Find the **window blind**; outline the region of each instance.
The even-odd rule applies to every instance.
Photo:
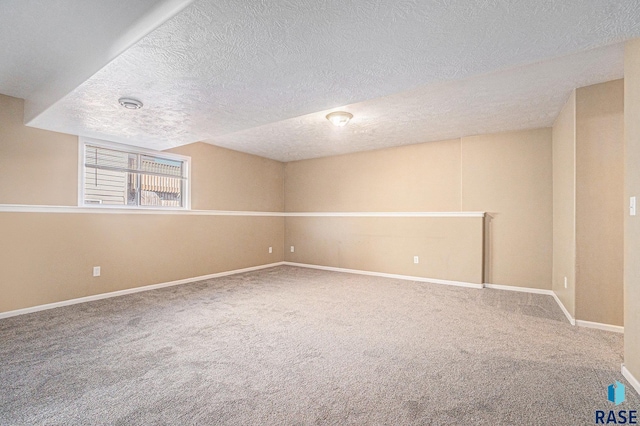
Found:
[[[186,169],[184,161],[169,158],[90,145],[85,145],[84,158],[84,203],[88,204],[184,207],[184,197],[186,178]]]

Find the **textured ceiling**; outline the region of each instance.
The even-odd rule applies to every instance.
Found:
[[[578,0],[549,1],[505,0],[373,1],[369,0],[287,1],[198,0],[158,27],[64,97],[29,122],[32,126],[161,149],[202,140],[284,161],[473,134],[550,125],[572,88],[623,76],[621,46],[609,46],[640,35],[640,1]],[[328,110],[346,105],[356,117],[340,134],[323,119]],[[128,111],[117,106],[119,96],[134,96],[146,104],[141,111]]]
[[[25,99],[31,103],[35,113],[39,113],[90,77],[107,63],[148,33],[183,9],[191,0],[132,0],[125,2],[120,0],[0,0],[0,93]]]
[[[451,139],[464,136],[533,128],[551,127],[572,89],[623,77],[624,47],[622,43],[536,64],[469,78],[424,86],[420,88],[341,107],[355,116],[346,127],[335,127],[324,117],[333,110],[322,111],[214,138],[209,143],[283,161],[288,161],[432,141]]]

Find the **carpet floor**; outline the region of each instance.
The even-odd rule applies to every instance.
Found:
[[[623,335],[569,325],[551,296],[485,289],[481,290],[282,266],[269,269],[44,311],[0,320],[0,425],[62,424],[73,425],[231,424],[236,425],[275,424],[387,424],[464,425],[489,424],[573,425],[594,424],[596,410],[640,409],[640,400],[621,374]],[[617,380],[627,385],[627,401],[617,407],[607,401],[607,386]]]

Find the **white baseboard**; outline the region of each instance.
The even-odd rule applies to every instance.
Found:
[[[47,304],[0,313],[0,319],[61,307],[125,295],[135,293],[147,291],[210,279],[220,277],[269,268],[283,265],[285,262],[279,262],[268,264],[228,271],[201,276],[139,287],[78,298]]]
[[[340,272],[399,279],[440,284],[460,286],[472,288],[486,288],[507,291],[512,291],[546,295],[552,296],[563,312],[571,325],[597,329],[613,332],[624,333],[624,327],[574,319],[557,296],[553,290],[493,284],[486,283],[482,284],[426,278],[421,277],[401,275],[350,269],[325,266],[290,262],[284,261],[284,265]]]
[[[632,373],[628,370],[624,364],[622,364],[621,369],[621,371],[626,380],[629,382],[639,395],[640,395],[640,381],[634,377]]]
[[[594,322],[581,320],[576,320],[576,325],[581,327],[592,328],[607,331],[619,333],[624,333],[624,326],[619,326],[613,325]]]
[[[540,294],[552,296],[563,312],[571,325],[576,326],[576,321],[570,314],[561,301],[557,296],[552,290],[523,287],[509,286],[505,285],[489,284],[485,283],[484,286],[485,288],[501,290],[521,292],[531,293],[536,294]],[[592,326],[595,328],[605,329],[609,331],[618,331],[615,330],[604,328],[608,325],[600,324],[604,327],[598,327]],[[581,325],[587,327],[590,325]],[[607,326],[610,327],[616,327],[614,326]]]
[[[501,290],[510,291],[530,293],[534,294],[553,295],[553,291],[551,290],[522,287],[502,285],[486,283],[482,285],[486,288]]]
[[[523,287],[510,286],[484,283],[484,288],[511,291],[548,295],[553,296],[555,300],[571,324],[571,325],[602,330],[611,332],[624,333],[624,327],[613,325],[594,322],[574,319],[557,296],[552,290],[539,289]]]
[[[575,326],[576,325],[576,321],[575,320],[571,315],[558,297],[555,292],[552,292],[552,295],[559,306],[569,321],[571,325]]]
[[[561,301],[557,296],[552,290],[523,287],[512,286],[492,284],[485,283],[484,286],[486,288],[493,289],[510,291],[523,292],[537,294],[549,295],[553,297],[565,315],[571,325],[576,326],[576,321],[570,314]],[[588,325],[582,325],[586,327]]]
[[[385,273],[299,263],[285,261],[217,273],[162,283],[94,295],[4,312],[0,312],[0,319],[66,306],[147,291],[220,277],[259,270],[284,265],[339,272],[382,277],[405,280],[480,289],[484,288],[549,295],[553,296],[556,301],[571,324],[589,328],[593,328],[612,332],[623,333],[625,327],[574,319],[569,313],[555,293],[549,290],[492,284],[480,284],[464,282]]]
[[[309,264],[290,262],[284,261],[284,265],[315,269],[364,275],[373,276],[413,281],[432,283],[465,287],[471,288],[482,289],[484,285],[474,283],[437,279],[385,273],[350,269],[325,266]]]

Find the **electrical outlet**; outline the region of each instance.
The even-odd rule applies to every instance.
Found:
[[[564,287],[565,289],[568,288],[568,281],[567,277],[564,277]]]
[[[295,250],[294,246],[291,246],[290,248],[290,252],[293,252],[291,253],[295,252]]]
[[[93,268],[93,277],[99,277],[101,274],[101,268],[100,266],[96,266],[94,267]]]
[[[268,250],[269,253],[273,253],[273,248],[271,247],[269,247]]]
[[[413,261],[414,264],[418,264],[419,262],[419,256],[414,256]]]

